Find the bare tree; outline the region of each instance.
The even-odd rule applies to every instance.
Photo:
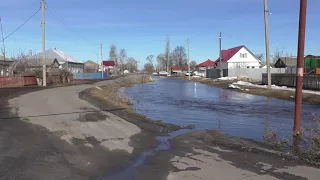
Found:
[[[127,53],[125,49],[121,49],[120,51],[119,58],[119,63],[121,72],[123,72],[125,70],[125,66],[127,58]]]
[[[165,53],[165,57],[166,71],[169,71],[170,67],[171,69],[172,64],[170,58],[171,60],[170,55],[170,41],[169,36],[167,36],[166,45]]]
[[[190,62],[190,66],[191,70],[195,70],[197,65],[197,62],[193,60],[193,61]]]
[[[173,51],[171,54],[172,59],[175,65],[180,67],[181,69],[181,71],[186,63],[187,65],[187,57],[185,49],[183,46],[177,46]]]
[[[27,56],[24,52],[20,52],[16,54],[11,58],[14,61],[11,66],[12,66],[10,71],[12,71],[9,73],[20,74],[27,72],[29,68],[29,65],[27,61],[28,55]]]
[[[154,68],[153,64],[149,63],[146,63],[144,66],[144,71],[148,73],[153,73],[154,72]]]
[[[148,62],[149,63],[153,65],[153,61],[154,55],[150,55],[146,57],[146,59]]]
[[[264,59],[264,54],[262,53],[258,54],[255,54],[255,55],[257,58],[258,59],[261,61],[265,60]]]
[[[156,59],[157,59],[157,64],[159,65],[157,65],[159,69],[157,70],[161,71],[165,70],[167,68],[166,63],[166,58],[164,54],[159,54]]]
[[[109,60],[113,61],[117,64],[118,64],[117,61],[118,57],[117,52],[117,47],[115,45],[111,45],[110,47],[109,56]]]
[[[276,49],[276,50],[272,56],[271,63],[273,66],[278,60],[278,59],[284,56],[284,51],[282,50]]]
[[[131,57],[127,59],[126,66],[127,70],[132,73],[138,71],[138,61],[135,59]]]

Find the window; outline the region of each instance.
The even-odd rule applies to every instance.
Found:
[[[240,53],[240,58],[247,58],[247,53]]]

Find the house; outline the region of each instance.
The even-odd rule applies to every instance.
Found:
[[[115,67],[115,62],[114,61],[106,60],[108,61],[103,61],[103,64],[104,68],[111,70],[113,70]]]
[[[103,61],[103,71],[107,72],[109,75],[114,73],[116,69],[115,64],[115,62],[110,60],[105,60],[107,61]],[[101,69],[98,70],[101,71]]]
[[[199,69],[199,71],[205,71],[207,69],[211,69],[216,67],[216,63],[213,61],[209,59],[205,61],[197,65],[197,66]]]
[[[94,62],[90,60],[88,62],[87,60],[84,64],[84,72],[87,73],[92,73],[99,72],[99,64]]]
[[[231,48],[227,50],[222,50],[222,61],[221,63],[222,69],[239,68],[259,68],[261,63],[259,59],[245,46],[243,45],[237,47]],[[216,58],[218,59],[214,62],[218,65],[217,68],[220,68],[220,58]]]
[[[281,57],[275,62],[274,67],[277,68],[285,68],[289,67],[293,68],[297,66],[297,57]]]
[[[59,64],[59,69],[65,69],[72,73],[83,73],[84,69],[84,64],[80,62],[73,57],[60,50],[54,48],[46,51],[46,59],[48,59],[50,65],[50,62],[54,62],[56,59]],[[43,53],[39,53],[39,54],[30,57],[29,59],[35,59],[37,60],[42,59]]]
[[[42,70],[43,66],[43,59],[39,57],[29,57],[26,62],[27,66],[26,69],[27,67],[29,71]],[[46,59],[45,65],[48,72],[55,72],[59,71],[60,64],[59,63],[57,59]],[[17,65],[18,67],[20,66],[18,65]],[[21,62],[20,64],[22,64]],[[24,62],[23,64],[25,64]]]
[[[0,76],[8,76],[10,74],[9,70],[10,72],[10,67],[13,63],[14,62],[13,60],[9,58],[5,58],[4,56],[0,56]]]

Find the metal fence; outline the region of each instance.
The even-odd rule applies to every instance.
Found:
[[[282,86],[295,87],[296,85],[296,75],[294,74],[272,74],[271,77],[271,83],[275,85]],[[304,75],[303,80],[303,88],[305,89],[309,89],[320,90],[320,75]],[[263,74],[262,77],[262,82],[263,84],[267,84],[267,74]]]
[[[98,73],[74,73],[73,75],[73,79],[79,80],[88,79],[102,79],[102,77],[101,72],[96,72]],[[104,72],[103,77],[103,78],[107,78],[107,72]]]

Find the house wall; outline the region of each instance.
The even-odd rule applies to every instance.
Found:
[[[66,63],[64,66],[69,72],[74,73],[83,73],[84,69],[84,64],[72,63]]]
[[[243,76],[248,77],[254,80],[258,81],[262,81],[262,75],[263,73],[267,73],[267,68],[231,68],[229,69],[228,70],[228,77],[236,77]],[[274,73],[281,74],[281,73],[284,74],[286,73],[286,69],[284,68],[272,68],[270,69],[272,74]]]
[[[250,53],[247,49],[243,47],[227,62],[228,66],[228,70],[230,68],[259,68],[260,66],[259,60]],[[240,54],[242,54],[245,53],[247,54],[247,57],[245,58],[240,57]]]
[[[254,80],[258,81],[262,81],[262,75],[263,73],[267,73],[267,69],[265,68],[231,68],[229,69],[223,69],[223,76],[226,77],[236,77],[243,76],[248,77]],[[218,69],[209,69],[206,74],[207,76],[207,78],[213,78],[213,79],[221,77],[220,76],[220,70]],[[271,71],[271,73],[284,74],[286,73],[286,69],[284,68],[272,68]]]

